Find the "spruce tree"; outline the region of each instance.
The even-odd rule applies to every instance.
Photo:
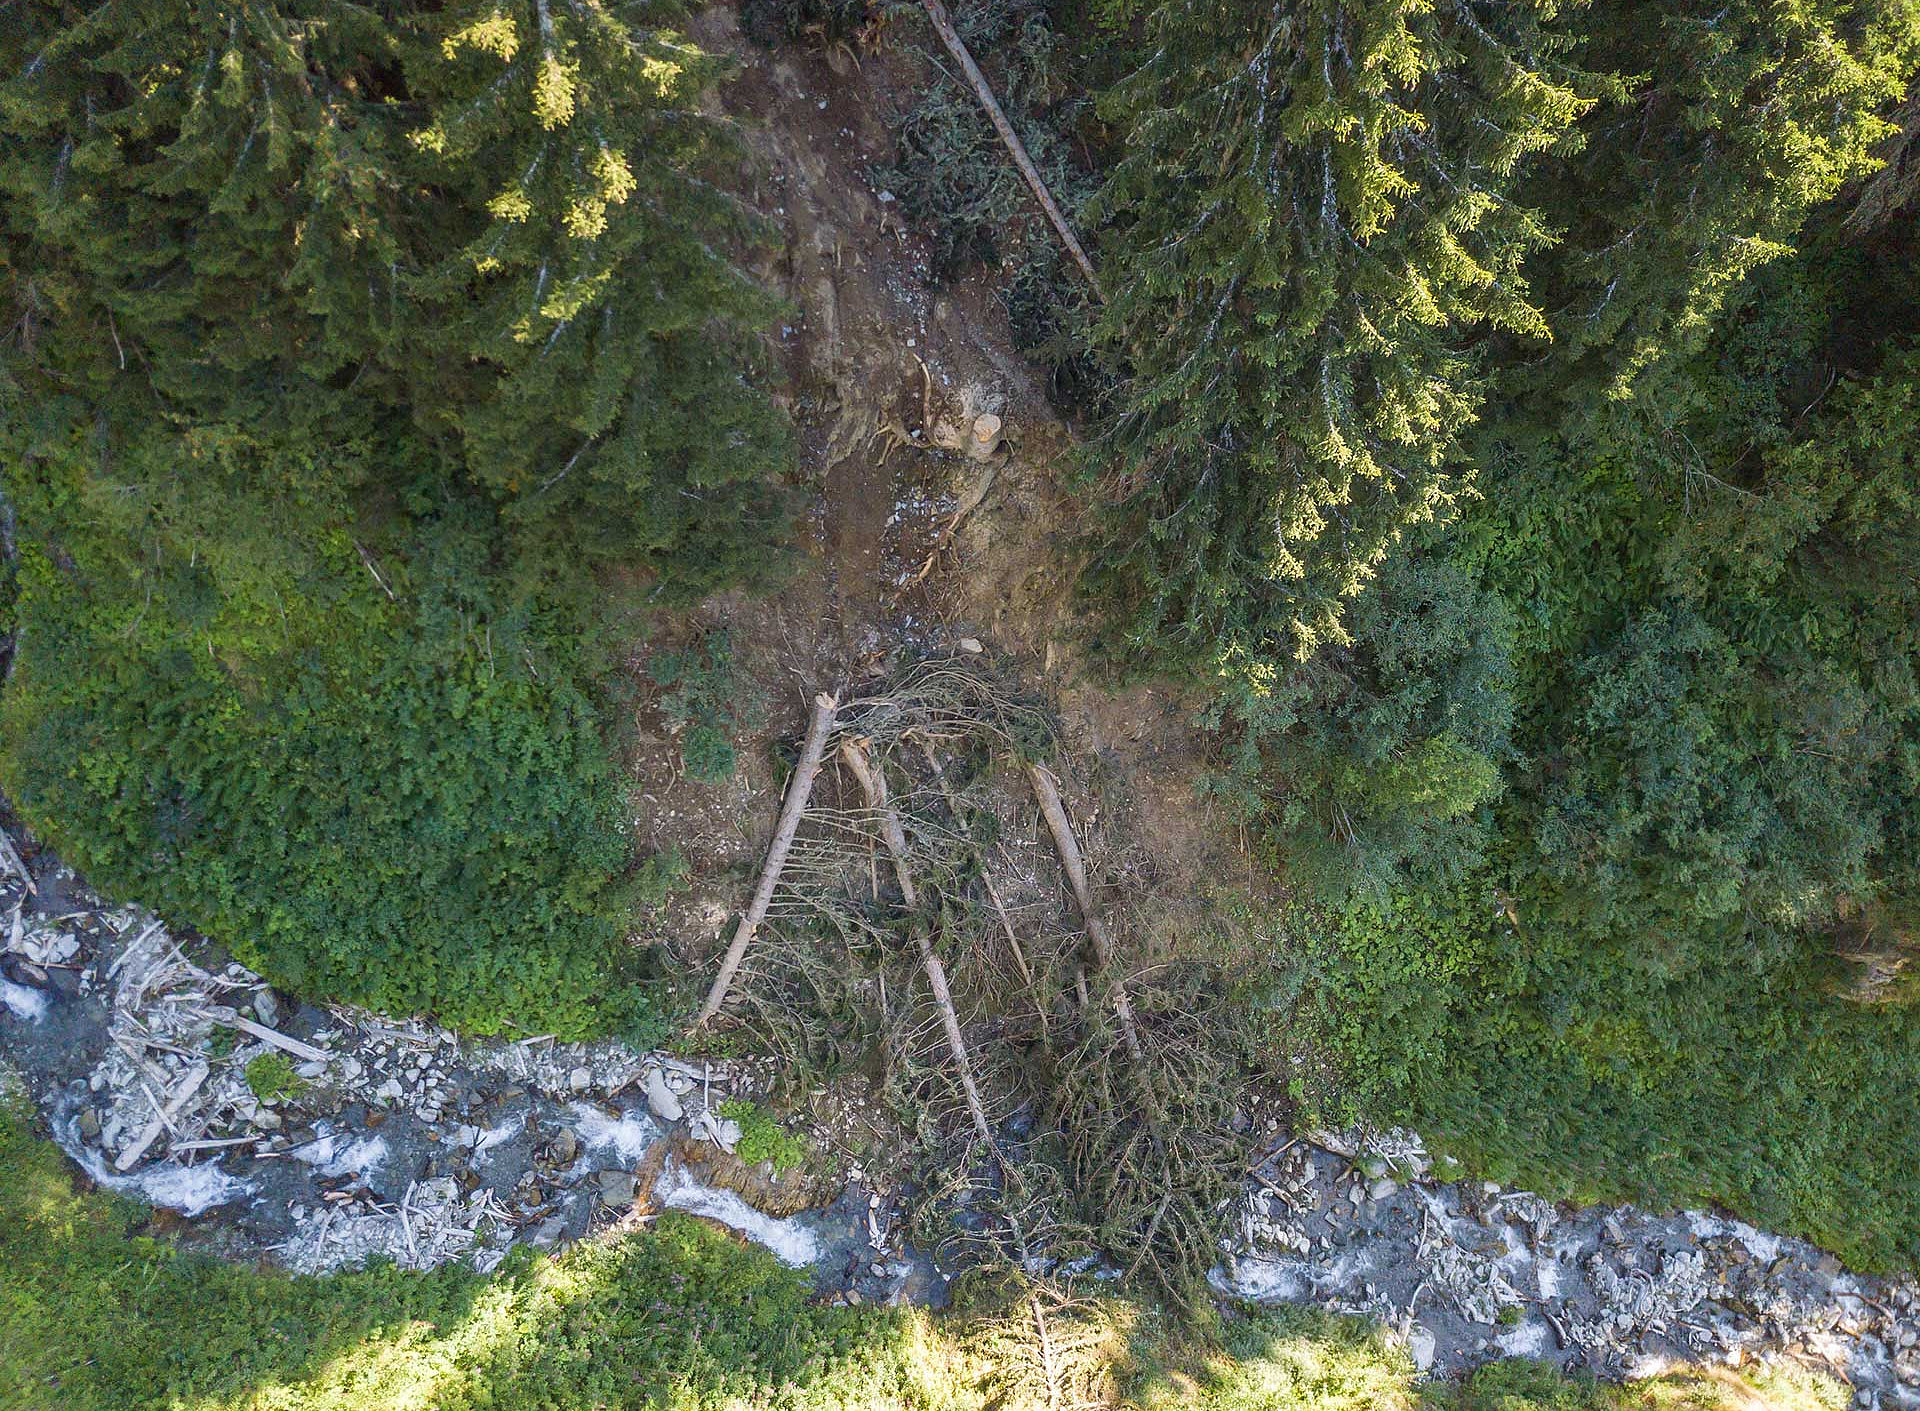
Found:
[[[1784,0],[1767,4],[1727,4],[1714,0],[1601,0],[1573,14],[1582,36],[1578,59],[1588,68],[1616,75],[1622,89],[1581,124],[1586,141],[1574,156],[1538,167],[1540,179],[1522,190],[1565,228],[1564,241],[1530,270],[1541,290],[1560,355],[1540,380],[1577,400],[1590,395],[1592,383],[1569,381],[1570,364],[1593,372],[1614,396],[1627,394],[1640,373],[1696,346],[1729,294],[1756,268],[1788,251],[1808,210],[1878,165],[1871,148],[1892,129],[1877,113],[1896,98],[1920,56],[1920,5],[1913,0]]]
[[[697,112],[698,94],[721,66],[668,27],[682,6],[418,5],[281,0],[231,7],[163,0],[113,0],[98,6],[35,6],[0,41],[0,176],[10,277],[27,336],[10,365],[36,401],[78,394],[77,422],[104,411],[116,437],[184,430],[248,443],[234,463],[271,464],[277,443],[321,449],[336,483],[301,488],[320,497],[319,523],[475,497],[497,516],[490,556],[534,584],[609,561],[655,570],[688,592],[764,574],[782,503],[772,483],[786,456],[785,429],[768,400],[745,381],[755,336],[776,307],[729,259],[755,232],[750,216],[711,179],[737,154],[723,125]],[[182,507],[176,531],[212,538],[235,527],[234,495],[286,496],[283,482],[235,483],[201,468],[118,497]],[[284,520],[240,553],[272,557]],[[340,452],[368,447],[372,464]]]
[[[1167,0],[1144,19],[1146,60],[1108,96],[1108,111],[1127,126],[1126,148],[1095,208],[1116,230],[1105,246],[1114,298],[1099,328],[1108,350],[1132,374],[1093,453],[1116,508],[1088,581],[1126,621],[1129,647],[1152,656],[1306,655],[1340,632],[1341,609],[1410,526],[1439,515],[1459,492],[1452,442],[1475,408],[1467,339],[1487,327],[1540,338],[1548,331],[1520,276],[1523,257],[1549,240],[1547,223],[1511,195],[1524,159],[1559,145],[1590,101],[1583,82],[1560,62],[1551,4],[1336,0]]]

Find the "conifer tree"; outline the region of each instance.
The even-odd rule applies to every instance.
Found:
[[[695,111],[719,64],[666,27],[682,8],[671,0],[632,6],[467,3],[439,6],[275,0],[232,7],[170,0],[112,0],[97,6],[36,6],[0,39],[0,186],[13,294],[27,321],[12,371],[46,396],[81,394],[81,421],[113,404],[112,432],[237,438],[233,464],[271,466],[281,445],[321,449],[326,483],[301,487],[325,524],[364,508],[476,498],[498,514],[491,555],[535,582],[609,560],[658,570],[690,591],[762,573],[781,520],[772,478],[785,457],[785,432],[770,403],[744,380],[753,332],[775,307],[728,258],[754,231],[745,211],[708,178],[734,150],[722,126]],[[236,530],[235,494],[285,499],[285,483],[222,478],[216,459],[106,498],[178,507],[173,530],[205,539]],[[271,558],[288,535],[281,521],[235,555]],[[120,467],[169,460],[122,454]]]
[[[1166,0],[1145,19],[1145,61],[1109,95],[1108,110],[1129,126],[1125,153],[1097,201],[1098,216],[1118,228],[1108,245],[1114,299],[1100,328],[1108,349],[1131,370],[1119,413],[1094,448],[1117,508],[1089,581],[1128,621],[1131,647],[1149,654],[1307,653],[1339,632],[1340,611],[1407,527],[1441,513],[1459,490],[1449,465],[1454,437],[1475,406],[1465,340],[1484,327],[1543,337],[1547,329],[1520,276],[1522,258],[1550,238],[1543,219],[1511,196],[1523,160],[1561,143],[1589,102],[1584,83],[1558,61],[1553,4],[1407,0]]]
[[[1755,268],[1787,252],[1808,210],[1878,164],[1871,148],[1892,129],[1877,113],[1894,99],[1920,57],[1920,5],[1913,0],[1799,0],[1729,5],[1716,0],[1603,0],[1577,13],[1583,65],[1618,76],[1624,90],[1581,124],[1586,141],[1577,156],[1544,164],[1524,192],[1566,228],[1563,242],[1534,269],[1559,351],[1546,380],[1567,391],[1570,359],[1591,365],[1615,395],[1626,393],[1639,373],[1696,345],[1730,292]]]

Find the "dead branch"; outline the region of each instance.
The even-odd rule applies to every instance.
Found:
[[[765,915],[822,762],[826,740],[837,710],[835,697],[823,693],[816,695],[802,753],[793,774],[756,890],[737,928],[708,995],[694,1023],[695,1030],[705,1025],[719,1010],[750,943]]]
[[[912,930],[975,1127],[990,1151],[999,1152],[980,1096],[943,965],[932,944],[924,919],[918,914],[919,899],[909,863],[904,829],[888,798],[884,774],[873,766],[860,742],[849,738],[841,745],[841,757],[858,782],[869,806],[880,815],[885,844],[890,854],[906,908],[912,915]]]
[[[993,881],[984,856],[975,841],[970,827],[962,816],[958,801],[947,781],[943,768],[930,742],[922,735],[919,742],[943,798],[980,869],[981,877],[1023,983],[1032,988],[1033,976],[1023,948]],[[1041,1016],[1043,1030],[1047,1021],[1043,1010]]]
[[[209,1066],[203,1062],[189,1072],[180,1086],[171,1096],[163,1107],[157,1106],[157,1115],[115,1161],[116,1169],[123,1172],[132,1167],[166,1128],[209,1076]]]
[[[1032,788],[1047,823],[1078,909],[1090,935],[1097,959],[1113,984],[1113,1002],[1129,1052],[1137,1061],[1144,1057],[1124,979],[1115,968],[1112,938],[1093,903],[1084,862],[1054,780],[1040,764],[1029,761],[1026,768]]]
[[[4,831],[0,829],[0,861],[10,871],[18,875],[22,880],[29,895],[37,895],[37,887],[33,878],[16,849],[12,840]]]
[[[943,0],[923,0],[923,4],[938,35],[965,74],[977,98],[1066,249],[1082,271],[1097,298],[1104,303],[1105,296],[1090,259],[1075,236],[1024,146],[952,23]]]

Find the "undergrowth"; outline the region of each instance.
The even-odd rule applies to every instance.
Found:
[[[1920,1191],[1911,1178],[1920,1125],[1908,1096],[1920,1062],[1920,1030],[1900,1010],[1834,1003],[1837,962],[1802,950],[1763,964],[1734,938],[1692,938],[1685,970],[1669,974],[1637,964],[1630,943],[1564,920],[1517,933],[1492,878],[1483,872],[1459,884],[1291,918],[1306,957],[1290,1015],[1316,1037],[1333,1070],[1299,1090],[1324,1116],[1406,1123],[1443,1142],[1489,1177],[1575,1200],[1628,1199],[1658,1207],[1720,1202],[1758,1223],[1806,1237],[1864,1269],[1907,1267],[1920,1260]],[[1516,912],[1526,918],[1546,909],[1522,897]]]

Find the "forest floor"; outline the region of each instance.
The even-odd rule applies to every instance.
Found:
[[[978,658],[1056,717],[1075,823],[1084,830],[1103,899],[1163,934],[1201,933],[1222,892],[1268,900],[1271,885],[1195,787],[1207,764],[1189,700],[1161,685],[1112,686],[1093,670],[1072,596],[1076,562],[1071,433],[1018,353],[987,271],[935,288],[926,246],[871,174],[895,156],[892,132],[925,78],[911,55],[758,50],[737,36],[730,8],[709,7],[695,38],[738,53],[746,67],[722,100],[753,148],[752,197],[782,234],[761,272],[792,304],[777,344],[810,496],[796,576],[769,599],[723,594],[661,626],[636,652],[631,797],[643,851],[679,850],[692,876],[642,936],[692,989],[709,976],[770,836],[787,768],[780,746],[799,737],[813,695],[880,689],[914,655]],[[414,1020],[293,1004],[196,937],[173,938],[136,911],[104,902],[25,844],[38,895],[9,878],[0,911],[14,914],[0,1051],[34,1096],[54,1136],[92,1180],[155,1204],[153,1228],[227,1256],[324,1271],[379,1253],[419,1268],[456,1258],[487,1268],[515,1241],[548,1248],[641,1224],[665,1207],[710,1217],[807,1268],[822,1299],[940,1303],[949,1271],[920,1248],[909,1136],[865,1072],[784,1072],[771,1060],[562,1044],[540,1036],[474,1043]],[[1313,1302],[1381,1320],[1435,1373],[1518,1355],[1633,1376],[1680,1364],[1783,1358],[1851,1380],[1865,1405],[1920,1407],[1920,1294],[1913,1281],[1856,1277],[1815,1248],[1700,1211],[1657,1216],[1625,1207],[1558,1208],[1530,1194],[1440,1177],[1408,1133],[1293,1134],[1271,1117],[1243,1134],[1251,1167],[1220,1223],[1214,1290],[1225,1299]],[[646,653],[726,628],[741,672],[740,769],[717,788],[689,778],[645,674]],[[810,1155],[786,1176],[740,1155],[743,1107],[777,1094]],[[291,1090],[264,1102],[245,1078],[250,1063],[279,1055],[291,1065]],[[254,1025],[211,1067],[192,1057],[234,1015]],[[1003,796],[994,806],[1037,849],[1036,816]],[[1000,418],[992,449],[968,449],[984,415]]]

